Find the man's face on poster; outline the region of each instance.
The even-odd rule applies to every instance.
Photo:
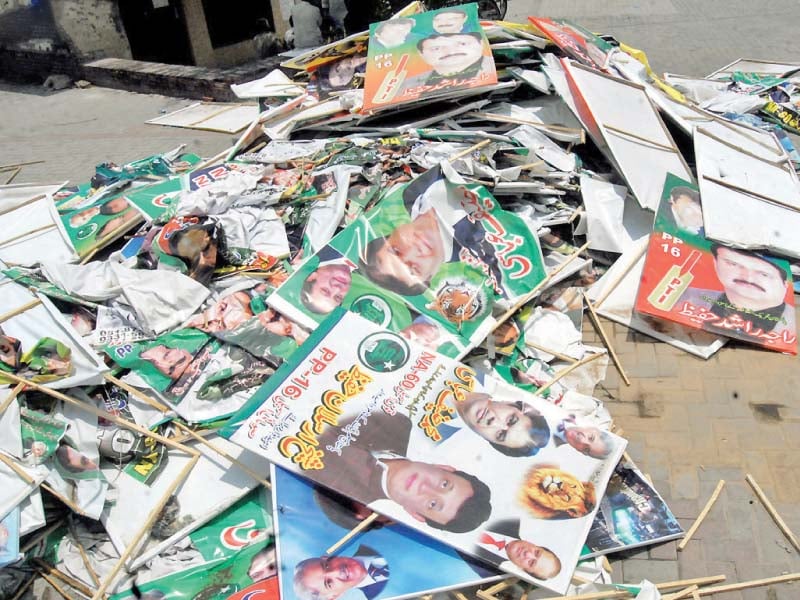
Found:
[[[778,306],[784,302],[786,291],[786,284],[779,267],[762,258],[727,248],[718,248],[715,260],[715,266],[717,275],[729,300],[736,306],[752,310],[762,310]]]
[[[466,34],[448,34],[444,35],[433,36],[423,41],[419,51],[422,57],[439,75],[455,75],[466,69],[481,59],[483,48],[481,40],[474,36]]]
[[[380,29],[377,33],[377,39],[385,48],[390,48],[404,43],[412,28],[412,23],[405,21],[396,23],[388,22],[382,25]]]
[[[398,226],[388,237],[384,246],[376,254],[377,267],[380,272],[394,275],[396,279],[410,285],[421,283],[427,285],[444,261],[444,250],[435,213],[430,210],[418,216],[413,222]]]
[[[595,458],[604,458],[609,452],[605,437],[601,431],[595,427],[570,427],[565,430],[564,436],[571,447],[580,452],[588,456]]]
[[[561,567],[560,562],[553,552],[548,549],[523,540],[515,540],[507,545],[506,549],[508,556],[512,563],[526,572],[540,579],[548,579],[556,576],[560,571]]]
[[[681,194],[671,201],[671,209],[677,225],[680,229],[697,234],[704,225],[702,210],[701,205],[693,198],[684,194]]]
[[[390,499],[401,505],[411,516],[420,521],[428,520],[445,525],[455,518],[464,502],[474,495],[474,491],[471,483],[456,473],[453,467],[445,465],[437,465],[398,459],[396,467],[390,471],[386,481]]]
[[[359,584],[365,577],[366,571],[362,563],[350,557],[338,556],[331,557],[321,557],[317,563],[307,566],[304,571],[302,579],[306,588],[317,593],[319,598],[327,600],[333,600]]]
[[[308,292],[304,298],[304,304],[313,306],[314,311],[323,314],[330,313],[335,307],[340,306],[351,285],[352,278],[350,269],[345,264],[330,264],[321,266],[308,276],[306,280],[308,287]]]
[[[512,448],[520,448],[532,444],[529,432],[533,424],[531,418],[513,404],[493,401],[491,397],[486,394],[473,394],[463,401],[458,407],[459,414],[471,429],[489,442]]]
[[[434,16],[432,23],[435,31],[442,34],[457,33],[461,32],[466,21],[467,15],[460,11],[442,12]]]
[[[192,359],[192,355],[184,349],[176,348],[169,348],[163,345],[157,345],[141,353],[140,358],[147,360],[160,372],[171,379],[178,379],[188,366]]]

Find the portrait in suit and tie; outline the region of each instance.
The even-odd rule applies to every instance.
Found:
[[[494,564],[498,564],[498,558],[502,561],[508,561],[525,572],[540,580],[547,580],[555,577],[561,572],[561,562],[554,552],[547,548],[519,538],[520,521],[516,519],[509,519],[490,523],[478,538],[479,543],[475,548],[476,556]],[[503,562],[498,565],[503,569]]]
[[[352,556],[325,556],[306,559],[295,566],[293,583],[296,596],[301,600],[334,600],[350,590],[356,589],[362,593],[366,600],[372,600],[378,596],[387,584],[390,576],[390,568],[383,556],[373,548],[361,544]]]
[[[559,422],[553,430],[553,443],[558,447],[566,444],[583,454],[596,459],[604,459],[610,455],[614,447],[613,440],[609,433],[592,426],[578,426],[573,415]]]

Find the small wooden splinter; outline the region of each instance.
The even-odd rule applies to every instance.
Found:
[[[351,539],[369,527],[380,515],[374,512],[366,518],[339,540],[326,550],[325,554],[330,555],[337,551],[341,547]]]
[[[513,578],[506,579],[496,584],[485,590],[479,590],[476,592],[477,596],[483,600],[497,600],[495,594],[515,584],[519,579],[511,577]]]
[[[747,473],[746,480],[753,490],[771,517],[784,535],[790,542],[795,549],[800,553],[800,543],[796,537],[782,518],[751,475]]]
[[[489,139],[485,139],[462,151],[447,159],[447,162],[451,163],[470,154],[474,151],[476,151],[486,146],[493,141]]]
[[[712,495],[699,515],[688,531],[685,536],[677,546],[677,551],[682,551],[688,543],[717,500],[725,484],[725,480],[720,480],[715,489]]]
[[[671,595],[663,597],[663,600],[682,600],[692,595],[700,587],[696,584],[691,585],[683,590]]]
[[[628,387],[631,383],[608,336],[600,323],[598,316],[591,301],[588,297],[585,292],[581,292],[583,297],[589,310],[590,319],[593,325],[600,336],[612,359],[620,375]]]

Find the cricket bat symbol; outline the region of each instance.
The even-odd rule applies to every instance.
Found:
[[[700,251],[693,250],[682,265],[673,265],[664,276],[647,297],[648,302],[654,307],[664,311],[670,311],[675,305],[685,290],[687,289],[695,276],[691,272],[702,255]]]
[[[409,54],[403,54],[395,68],[387,73],[382,82],[373,99],[373,104],[383,104],[391,102],[401,87],[407,75],[405,68],[409,58]]]

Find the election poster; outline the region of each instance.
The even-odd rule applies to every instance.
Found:
[[[623,461],[617,466],[606,489],[606,493],[600,502],[598,512],[587,537],[582,558],[586,558],[663,542],[682,537],[684,533],[680,523],[652,485],[634,465]]]
[[[793,354],[797,354],[797,336],[791,271],[787,261],[764,253],[734,248],[713,242],[705,237],[701,197],[696,185],[668,174],[649,244],[645,265],[636,303],[636,310],[641,313],[757,345],[770,350]]]
[[[554,19],[530,16],[529,21],[557,46],[570,57],[587,66],[595,69],[606,70],[607,55],[613,48],[609,43],[579,25],[563,19]]]
[[[156,578],[139,575],[137,579],[138,594],[128,590],[112,595],[112,600],[243,600],[248,597],[263,600],[279,600],[276,561],[272,532],[271,501],[269,495],[260,490],[254,490],[228,509],[184,539],[190,544],[181,544],[180,557],[187,568],[175,570]]]
[[[370,509],[514,575],[564,594],[601,497],[627,442],[534,396],[425,348],[348,311],[338,308],[252,397],[221,431],[223,436],[285,468],[363,504]]]
[[[326,550],[372,513],[369,509],[322,487],[311,485],[307,480],[274,466],[272,472],[274,517],[276,525],[276,544],[280,567],[281,599],[286,600],[310,600],[328,590],[360,600],[394,600],[490,582],[507,576],[474,560],[464,558],[454,550],[404,526],[383,518],[336,552],[335,556],[326,557]],[[343,569],[347,576],[334,582],[335,590],[325,585],[323,567],[326,562],[333,569]]]
[[[418,100],[448,94],[454,91],[490,86],[497,83],[497,75],[489,43],[479,21],[476,4],[470,3],[371,24],[366,69],[364,104],[364,111],[368,113]]]
[[[360,216],[299,267],[267,301],[273,308],[311,330],[339,305],[449,357],[460,357],[484,339],[497,323],[496,317],[521,302],[546,274],[538,239],[520,217],[504,210],[483,186],[467,183],[445,162],[406,184],[398,186],[373,209]]]

